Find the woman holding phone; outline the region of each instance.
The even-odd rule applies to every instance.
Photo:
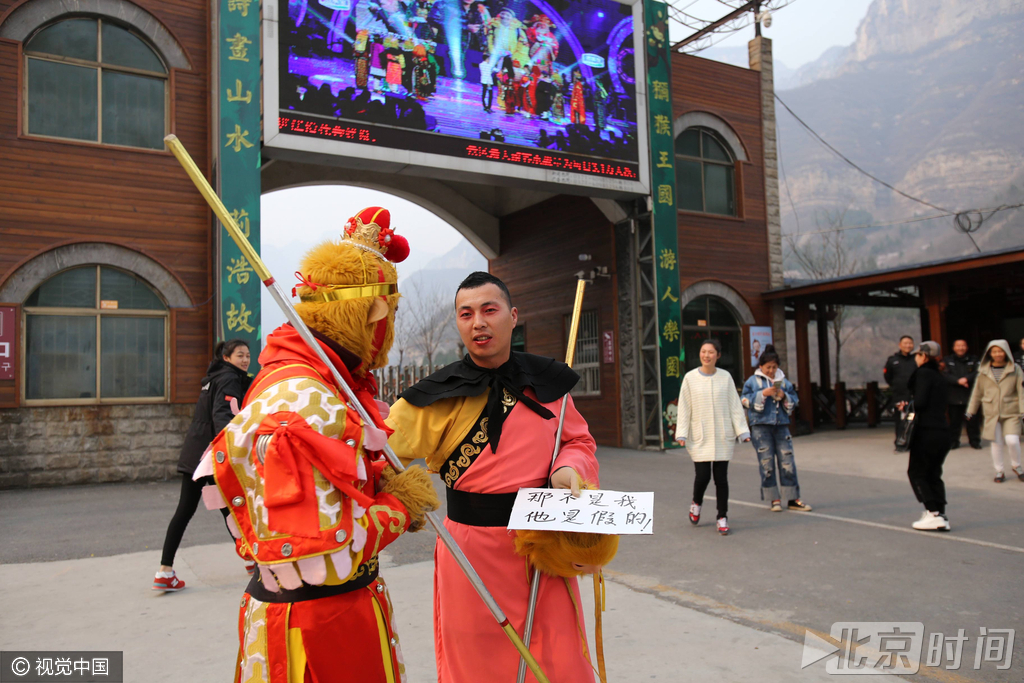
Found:
[[[704,341],[699,351],[701,366],[687,373],[684,377],[678,399],[678,418],[675,435],[676,440],[687,449],[695,465],[694,491],[689,517],[692,524],[698,525],[704,494],[713,476],[715,481],[717,504],[717,529],[722,536],[730,533],[727,518],[729,492],[728,481],[728,464],[732,457],[736,440],[749,441],[750,435],[733,379],[729,372],[715,367],[721,353],[721,346],[717,338]]]
[[[795,388],[779,367],[779,357],[772,344],[768,344],[758,359],[758,368],[743,386],[742,403],[747,410],[751,433],[751,440],[756,452],[761,476],[761,497],[771,501],[771,512],[782,512],[781,500],[787,500],[788,509],[798,511],[812,511],[811,507],[801,500],[791,436],[789,429],[790,417],[798,404],[798,398]]]

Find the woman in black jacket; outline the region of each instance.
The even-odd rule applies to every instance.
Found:
[[[194,416],[180,454],[177,471],[182,474],[182,484],[178,505],[167,529],[160,567],[154,578],[153,589],[168,592],[178,591],[185,587],[185,582],[174,576],[173,561],[186,527],[197,509],[203,487],[210,481],[193,481],[192,477],[204,452],[216,435],[231,421],[241,405],[251,380],[247,372],[250,362],[250,350],[245,340],[236,339],[217,344],[214,357],[201,383],[201,392],[195,407]]]
[[[938,360],[941,354],[939,344],[933,341],[924,341],[916,350],[914,356],[917,366],[909,380],[908,387],[913,398],[914,430],[911,438],[908,477],[917,498],[927,508],[919,521],[913,523],[912,528],[929,531],[951,531],[946,511],[945,487],[942,478],[943,463],[950,449],[947,414],[947,387],[938,367]]]

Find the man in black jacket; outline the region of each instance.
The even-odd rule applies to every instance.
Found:
[[[977,373],[979,359],[975,356],[968,354],[968,344],[964,339],[957,339],[953,345],[953,353],[943,359],[944,368],[943,373],[947,384],[950,424],[951,449],[960,448],[960,436],[965,420],[965,412]],[[972,416],[971,420],[966,420],[968,439],[972,448],[981,449],[981,427],[980,416]]]
[[[908,334],[900,338],[898,351],[888,358],[883,371],[884,379],[891,388],[893,393],[893,400],[894,404],[907,402],[912,398],[908,385],[909,378],[917,368],[912,352],[914,348],[914,341]],[[897,435],[899,427],[899,419],[896,423]]]

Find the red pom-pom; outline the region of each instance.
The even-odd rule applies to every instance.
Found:
[[[404,236],[393,234],[386,250],[385,255],[388,260],[394,263],[398,263],[403,261],[410,255],[410,249],[408,241]]]

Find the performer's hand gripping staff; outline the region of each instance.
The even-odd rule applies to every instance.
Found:
[[[565,362],[569,367],[573,366],[578,331],[581,315],[586,280],[580,278],[577,282],[577,286],[569,333]],[[596,634],[599,675],[602,682],[606,681],[603,652],[603,640],[601,636],[600,613],[603,608],[603,579],[600,567],[596,565],[594,575],[596,610],[598,622]],[[523,639],[528,648],[531,639],[542,572],[536,565],[532,573],[527,613]],[[575,473],[570,469],[570,477],[567,482],[561,470],[550,475],[549,486],[569,487],[576,498],[580,495],[580,483]],[[552,470],[560,452],[568,394],[562,400],[551,463]],[[592,556],[603,556],[605,561],[613,557],[617,548],[617,538],[605,536],[606,542],[601,542],[602,548],[595,553],[588,553]],[[519,665],[517,683],[524,683],[528,662],[523,658]],[[521,544],[518,551],[522,554],[528,554],[527,546],[532,545],[532,541],[524,541],[525,532],[519,532]],[[580,536],[594,536],[591,534],[583,534]],[[533,532],[549,534],[553,532]]]
[[[172,134],[165,137],[167,146],[181,164],[216,216],[224,226],[284,314],[289,322],[309,346],[332,371],[334,380],[342,389],[351,405],[365,422],[372,423],[371,418],[344,379],[334,367],[317,341],[295,310],[286,291],[275,280],[217,195],[176,136]],[[427,519],[458,564],[499,625],[504,631],[540,683],[550,683],[535,659],[524,644],[466,556],[435,513],[427,513]],[[384,453],[390,465],[399,473],[405,469],[400,460],[389,446],[385,444]]]

